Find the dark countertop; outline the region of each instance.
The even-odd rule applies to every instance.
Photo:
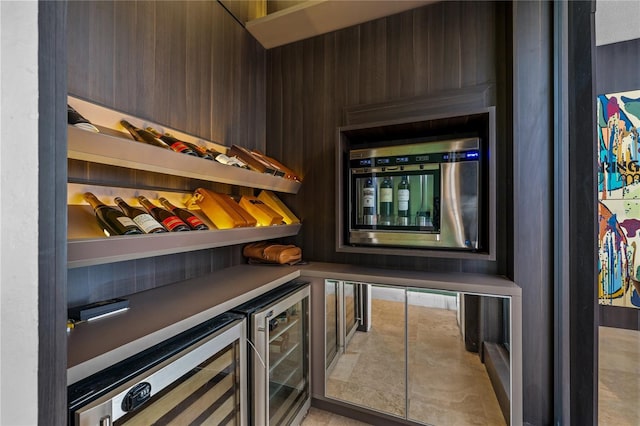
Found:
[[[341,264],[310,262],[309,264],[292,266],[241,265],[214,272],[208,275],[161,287],[128,296],[130,310],[93,322],[79,324],[69,332],[67,340],[68,356],[67,384],[71,384],[222,313],[284,283],[301,276],[444,290],[516,297],[520,297],[521,291],[517,285],[504,277],[462,273],[434,273],[383,269]]]

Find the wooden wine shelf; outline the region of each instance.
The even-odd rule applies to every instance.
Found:
[[[68,268],[74,268],[130,260],[232,245],[296,235],[301,228],[301,224],[281,225],[265,227],[239,228],[222,230],[196,231],[171,233],[89,238],[85,239],[74,239],[68,241]]]
[[[296,194],[301,186],[300,182],[236,167],[225,165],[212,161],[181,154],[135,141],[125,136],[117,136],[118,131],[110,131],[115,134],[95,133],[68,125],[68,158],[103,164],[159,173],[208,181],[287,193]]]

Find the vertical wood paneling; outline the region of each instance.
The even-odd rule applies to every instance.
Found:
[[[144,102],[153,102],[153,99],[146,98],[137,91],[144,73],[142,58],[136,54],[137,49],[131,46],[137,47],[141,40],[138,34],[141,29],[137,24],[138,9],[135,2],[113,2],[115,10],[115,21],[119,23],[114,35],[115,48],[114,55],[115,67],[114,108],[121,110],[128,110],[137,115],[140,111],[140,104]],[[142,23],[152,21],[147,19]],[[76,40],[81,37],[72,37]],[[152,78],[146,79],[153,82]]]
[[[446,88],[456,88],[461,87],[461,75],[463,71],[462,65],[461,50],[461,8],[464,6],[460,3],[456,2],[449,6],[444,22],[446,30],[444,33],[444,61],[441,68],[444,75],[444,84]]]
[[[296,60],[308,65],[311,44],[307,41],[268,50],[268,110],[267,151],[280,154],[283,162],[297,165],[300,149],[304,154],[304,182],[298,196],[284,198],[303,221],[303,232],[296,239],[307,259],[415,270],[452,272],[463,271],[513,276],[523,290],[524,395],[524,421],[533,424],[549,424],[553,415],[552,306],[551,162],[551,50],[550,7],[549,3],[515,2],[518,10],[512,14],[512,4],[500,2],[440,2],[419,9],[318,37],[323,47],[312,52],[325,67],[324,75],[313,72],[315,83],[323,91],[319,97],[313,89],[299,89],[299,80],[309,76],[293,74],[290,62]],[[369,256],[335,252],[335,162],[331,155],[337,143],[336,127],[344,124],[342,111],[343,107],[478,85],[488,83],[496,84],[497,114],[497,200],[497,258],[496,262],[398,256]],[[293,107],[311,112],[322,125],[321,131],[305,120],[302,149],[299,140],[295,114],[288,112]],[[304,44],[303,55],[294,48]],[[318,116],[318,104],[323,106],[323,113]]]
[[[302,247],[305,258],[324,261],[347,262],[406,269],[498,273],[507,269],[503,263],[462,261],[454,259],[438,259],[397,256],[372,256],[335,252],[335,153],[338,127],[344,124],[343,107],[414,96],[445,89],[462,87],[462,72],[468,72],[466,79],[475,85],[496,82],[495,67],[497,50],[494,26],[504,24],[496,21],[496,5],[492,3],[443,2],[277,48],[268,51],[268,152],[302,173],[304,177],[302,188],[296,196],[283,196],[284,201],[303,219],[303,232],[294,240]],[[476,46],[487,46],[487,52],[476,52]],[[303,69],[296,68],[295,62],[303,63]],[[507,180],[503,175],[500,190]],[[486,19],[478,23],[478,15]],[[461,69],[469,64],[469,72]],[[472,55],[463,58],[463,51]]]
[[[552,44],[551,39],[551,9],[549,3],[527,2],[515,2],[513,6],[514,31],[513,50],[513,114],[514,140],[513,144],[514,214],[514,280],[522,289],[523,311],[523,390],[525,397],[523,411],[524,421],[533,424],[551,424],[553,417],[553,287],[552,266],[553,244],[552,174],[551,157],[553,136],[552,121],[552,103],[553,83],[551,73]]]
[[[135,64],[137,64],[137,71],[135,74],[136,90],[132,92],[136,98],[135,103],[122,104],[121,107],[125,111],[133,105],[136,110],[136,114],[142,117],[153,116],[152,108],[157,102],[155,89],[157,76],[155,63],[160,60],[168,60],[165,58],[159,58],[157,54],[155,33],[156,21],[156,2],[147,2],[144,1],[135,3],[136,29],[136,44],[132,46],[125,44],[119,48],[132,51],[129,58]]]
[[[153,117],[160,122],[167,123],[170,127],[177,128],[185,126],[189,112],[186,108],[186,81],[187,77],[186,44],[186,17],[187,5],[176,2],[155,2],[156,7],[155,26],[155,72],[154,101],[151,111]],[[200,77],[199,70],[191,70],[190,77],[194,79]]]
[[[186,98],[186,110],[193,112],[186,115],[186,127],[193,129],[196,133],[201,134],[209,133],[212,68],[213,59],[210,54],[212,31],[210,25],[212,17],[212,10],[206,2],[188,2],[186,6],[186,35],[185,64],[188,68],[187,76],[195,75],[195,78],[186,77],[185,92],[189,94]]]
[[[265,150],[266,114],[265,51],[218,2],[186,1],[122,1],[81,2],[68,2],[68,89],[70,94],[211,140]],[[244,262],[239,245],[235,246],[69,270],[67,304],[77,305],[135,293]],[[109,186],[160,187],[189,191],[201,186],[229,193],[238,193],[246,190],[223,185],[77,161],[68,161],[69,179],[75,182]]]
[[[422,93],[428,93],[430,86],[430,63],[434,60],[429,47],[429,34],[430,28],[426,23],[431,10],[430,8],[419,8],[413,14],[413,25],[414,65],[415,78],[414,79],[415,90],[417,94]]]
[[[93,37],[89,37],[90,43],[90,48],[88,54],[85,58],[88,72],[88,97],[100,103],[111,104],[114,102],[114,87],[115,83],[114,74],[114,53],[115,49],[114,42],[115,19],[114,14],[115,2],[97,1],[92,7],[88,9],[88,19]]]
[[[261,149],[265,147],[265,51],[218,2],[180,1],[149,2],[145,1],[121,1],[117,2],[70,2],[69,7],[69,49],[68,74],[69,93],[144,118],[211,140]]]
[[[415,48],[413,44],[414,40],[412,31],[406,31],[413,28],[413,14],[409,13],[404,13],[387,20],[387,32],[388,36],[387,53],[387,61],[388,65],[387,72],[387,96],[391,98],[397,98],[410,96],[414,94],[415,83],[414,72],[415,74],[414,55]],[[361,75],[369,71],[363,66],[360,70]]]
[[[598,360],[597,281],[597,237],[598,233],[597,210],[597,151],[595,99],[595,80],[593,75],[595,58],[595,2],[569,2],[567,9],[568,34],[567,63],[567,90],[568,116],[567,121],[569,145],[567,150],[569,199],[567,216],[571,218],[568,227],[568,268],[569,283],[563,283],[568,290],[568,301],[569,341],[564,343],[563,357],[568,355],[570,383],[570,425],[589,425],[598,423]]]
[[[445,4],[440,3],[433,6],[433,8],[427,16],[426,23],[428,30],[428,38],[427,43],[429,55],[431,61],[429,69],[429,90],[433,91],[446,88],[444,72],[442,66],[445,62],[445,44],[444,46],[446,28],[445,23]]]
[[[360,48],[361,68],[359,83],[359,92],[362,103],[372,103],[387,98],[387,90],[386,71],[388,62],[387,57],[387,19],[379,19],[361,25],[361,44]]]
[[[480,39],[475,36],[481,26],[486,23],[477,16],[481,10],[487,10],[488,8],[479,7],[475,2],[468,2],[460,11],[460,21],[466,23],[459,28],[460,40],[460,79],[462,87],[476,85],[477,60],[477,55],[481,54],[484,55],[486,51],[477,45],[485,38]]]
[[[65,333],[66,313],[66,284],[67,279],[66,256],[67,213],[66,208],[66,158],[67,154],[65,110],[66,98],[66,24],[67,4],[63,2],[40,2],[38,6],[38,56],[37,60],[38,84],[38,194],[34,195],[34,201],[38,207],[38,299],[27,306],[37,306],[37,312],[24,312],[30,316],[37,315],[38,321],[37,411],[38,424],[66,425],[66,337]],[[23,283],[15,282],[3,282],[3,286],[18,286]],[[31,401],[25,406],[34,407],[37,402]],[[17,412],[20,406],[8,411]],[[33,397],[32,392],[25,397]]]

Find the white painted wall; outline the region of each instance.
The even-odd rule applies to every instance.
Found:
[[[0,367],[0,425],[36,425],[38,408],[37,390],[38,346],[38,77],[37,57],[38,39],[37,16],[38,5],[36,1],[12,1],[0,0],[0,7]]]
[[[596,5],[595,23],[596,29],[596,44],[597,46],[640,38],[640,0],[597,0]]]

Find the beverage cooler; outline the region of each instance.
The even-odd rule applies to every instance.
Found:
[[[149,425],[153,424],[248,425],[246,390],[246,335],[244,317],[237,314],[225,313],[163,342],[68,387],[69,426]]]
[[[487,171],[479,137],[434,141],[400,145],[363,147],[349,150],[348,164],[347,219],[349,244],[357,246],[427,247],[468,250],[477,250],[481,248],[479,223],[482,219],[484,181]]]
[[[233,311],[246,316],[248,328],[249,356],[249,389],[250,423],[254,425],[267,425],[280,426],[300,424],[310,407],[310,361],[309,357],[310,333],[310,287],[308,282],[292,281],[238,307]]]

